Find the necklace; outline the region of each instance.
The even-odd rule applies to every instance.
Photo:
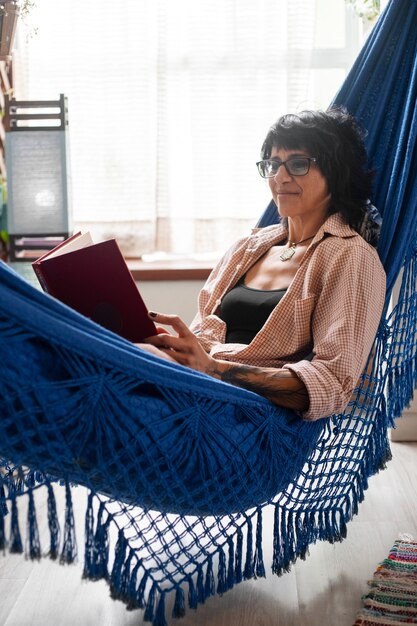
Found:
[[[292,258],[295,253],[297,246],[304,242],[314,238],[314,234],[313,236],[309,237],[298,242],[293,242],[289,241],[289,248],[284,249],[284,250],[280,255],[279,257],[282,261],[286,261]]]

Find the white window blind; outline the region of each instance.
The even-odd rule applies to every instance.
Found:
[[[209,2],[198,0],[38,0],[26,28],[38,30],[29,38],[20,24],[15,62],[15,95],[17,99],[54,99],[62,92],[68,97],[74,222],[77,228],[91,230],[96,240],[115,235],[126,255],[137,256],[157,250],[179,253],[201,253],[223,249],[239,236],[248,233],[269,201],[268,187],[258,176],[255,165],[266,131],[279,115],[308,108],[325,108],[342,82],[360,47],[359,20],[343,0],[214,0]]]

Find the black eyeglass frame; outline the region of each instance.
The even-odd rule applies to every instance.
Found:
[[[285,161],[281,161],[274,159],[265,159],[258,162],[256,164],[258,171],[262,178],[267,179],[274,178],[277,174],[280,166],[283,165],[290,176],[304,176],[308,174],[310,170],[311,163],[317,163],[317,157],[297,156],[293,156]],[[290,163],[297,160],[307,160],[306,170],[303,174],[299,173],[296,174],[291,171],[291,167],[286,164]],[[261,164],[268,162],[277,164],[277,168],[275,172],[269,176],[263,175],[261,169]]]

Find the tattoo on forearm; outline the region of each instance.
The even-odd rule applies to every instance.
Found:
[[[309,398],[307,390],[302,381],[294,374],[288,370],[277,370],[270,368],[260,368],[252,366],[238,365],[233,364],[224,371],[216,368],[210,373],[226,382],[241,387],[254,392],[267,398],[278,405],[300,411],[307,411],[309,404]]]

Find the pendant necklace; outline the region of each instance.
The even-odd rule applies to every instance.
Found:
[[[304,242],[314,238],[314,234],[313,236],[309,237],[298,242],[293,242],[289,241],[289,247],[285,249],[284,250],[279,256],[279,257],[282,261],[286,261],[292,258],[295,253],[297,246]]]

